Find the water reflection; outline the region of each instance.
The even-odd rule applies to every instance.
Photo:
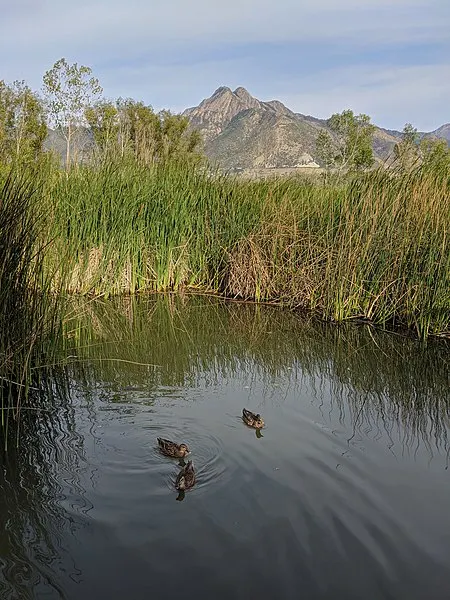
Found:
[[[85,489],[79,485],[78,473],[82,470],[85,459],[82,436],[76,432],[74,411],[67,399],[66,379],[63,372],[58,373],[58,386],[44,378],[41,383],[47,399],[36,397],[31,399],[31,403],[42,408],[30,419],[23,410],[24,417],[19,425],[15,424],[17,430],[17,444],[10,443],[7,452],[1,443],[0,498],[0,565],[0,597],[5,599],[32,600],[36,598],[66,598],[62,582],[67,575],[75,582],[82,575],[65,547],[64,536],[76,533],[83,525],[83,516],[87,514],[90,508]]]
[[[403,445],[412,446],[417,437],[436,452],[448,451],[448,441],[450,372],[450,352],[447,342],[432,342],[426,348],[415,339],[374,330],[368,326],[334,326],[302,318],[275,308],[233,303],[199,297],[159,296],[155,299],[137,301],[131,298],[114,302],[98,302],[80,310],[83,317],[67,324],[73,343],[65,351],[76,358],[71,367],[75,380],[83,373],[85,387],[96,386],[100,378],[105,384],[109,401],[151,404],[154,397],[181,395],[181,388],[194,387],[206,376],[209,386],[214,386],[223,378],[238,374],[245,378],[248,390],[256,377],[264,383],[264,402],[280,403],[289,386],[300,384],[299,377],[310,385],[319,407],[323,400],[325,386],[333,401],[333,420],[338,413],[341,424],[352,425],[356,434],[360,431],[377,435],[382,430],[389,435],[397,428],[404,428]]]
[[[250,593],[268,597],[297,598],[300,590],[307,598],[362,597],[368,588],[372,598],[443,598],[450,540],[441,533],[450,497],[448,485],[450,354],[445,343],[431,343],[425,348],[414,340],[358,326],[332,326],[307,320],[274,308],[223,302],[215,298],[162,296],[151,298],[96,302],[73,307],[74,317],[67,321],[59,371],[54,371],[46,389],[54,409],[26,425],[19,447],[3,457],[0,489],[2,524],[0,598],[141,598],[145,593],[192,598],[214,593],[220,598],[246,598]],[[198,472],[196,486],[185,495],[174,488],[175,477],[185,462],[160,456],[156,442],[158,435],[188,443]],[[262,414],[267,424],[263,431],[248,429],[240,417],[244,406]],[[189,590],[182,586],[189,576]],[[432,509],[423,514],[427,502]]]

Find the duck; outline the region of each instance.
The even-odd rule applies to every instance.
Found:
[[[260,429],[264,427],[264,421],[259,413],[256,414],[244,408],[243,409],[242,418],[245,423],[250,427],[252,427],[256,429]]]
[[[175,486],[177,490],[182,491],[189,489],[193,487],[196,481],[196,476],[195,472],[194,467],[191,460],[189,460],[186,465],[178,474],[175,482]]]
[[[161,452],[167,456],[177,458],[183,458],[190,453],[189,447],[185,443],[177,444],[169,440],[157,437],[157,439],[159,448]]]

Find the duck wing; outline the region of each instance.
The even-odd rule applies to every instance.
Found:
[[[158,437],[157,439],[159,447],[164,451],[169,452],[173,452],[177,450],[178,450],[178,445],[173,442],[167,439],[161,438]]]

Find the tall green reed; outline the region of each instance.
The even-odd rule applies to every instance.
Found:
[[[10,424],[17,423],[24,403],[29,397],[29,391],[34,388],[39,379],[39,373],[36,368],[44,352],[48,357],[50,348],[49,333],[57,331],[59,324],[55,299],[48,294],[50,277],[44,272],[43,265],[44,257],[48,244],[42,207],[37,199],[39,191],[28,175],[11,170],[0,182],[0,386],[0,409],[1,429],[7,441]]]
[[[144,168],[132,162],[103,164],[99,169],[86,166],[58,175],[48,195],[55,241],[46,263],[58,273],[58,281],[66,291],[73,293],[105,295],[146,291],[178,290],[186,287],[207,289],[234,297],[278,302],[293,307],[311,309],[326,318],[338,321],[358,317],[382,324],[397,324],[414,328],[421,337],[449,330],[450,254],[448,240],[450,226],[449,181],[441,171],[423,169],[399,175],[379,170],[330,186],[299,179],[264,181],[245,181],[186,165],[168,164]]]

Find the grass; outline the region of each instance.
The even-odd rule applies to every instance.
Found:
[[[327,184],[295,178],[259,181],[238,179],[192,166],[172,164],[144,168],[133,162],[78,167],[64,173],[48,160],[32,172],[0,171],[0,418],[5,440],[10,429],[18,435],[21,411],[34,409],[30,402],[47,378],[43,365],[52,364],[63,341],[59,334],[69,316],[66,299],[77,296],[102,297],[148,292],[195,290],[239,299],[278,304],[336,322],[359,318],[388,328],[407,327],[423,340],[432,335],[450,336],[450,169],[419,169],[409,173],[377,171]]]
[[[175,164],[145,168],[131,162],[78,167],[64,173],[48,161],[31,175],[0,174],[0,373],[3,428],[7,428],[11,416],[17,417],[32,381],[39,375],[39,364],[48,363],[57,345],[57,335],[65,315],[65,300],[69,295],[106,296],[173,290],[199,290],[245,300],[264,301],[303,310],[335,322],[358,318],[389,328],[408,327],[421,338],[450,334],[450,218],[449,201],[450,175],[448,169],[422,169],[402,174],[377,171],[327,185],[295,178],[260,181],[240,180],[209,171]]]
[[[73,294],[105,295],[190,288],[208,290],[230,297],[275,302],[291,308],[306,309],[333,321],[362,318],[384,326],[413,328],[421,338],[450,332],[450,246],[449,173],[444,170],[421,170],[400,175],[378,170],[338,184],[322,185],[297,179],[266,181],[245,181],[177,165],[149,169],[130,163],[98,168],[81,167],[68,173],[53,173],[43,199],[52,224],[53,243],[46,257],[47,270],[56,273],[55,282],[67,292]]]
[[[10,173],[0,185],[0,388],[0,408],[1,430],[7,433],[11,425],[18,423],[23,404],[29,397],[29,392],[39,376],[34,370],[39,362],[39,356],[43,354],[50,355],[49,349],[46,345],[49,332],[55,333],[58,329],[57,300],[48,293],[50,282],[48,275],[44,271],[44,259],[48,244],[43,233],[44,217],[34,195],[35,191],[28,179]]]

